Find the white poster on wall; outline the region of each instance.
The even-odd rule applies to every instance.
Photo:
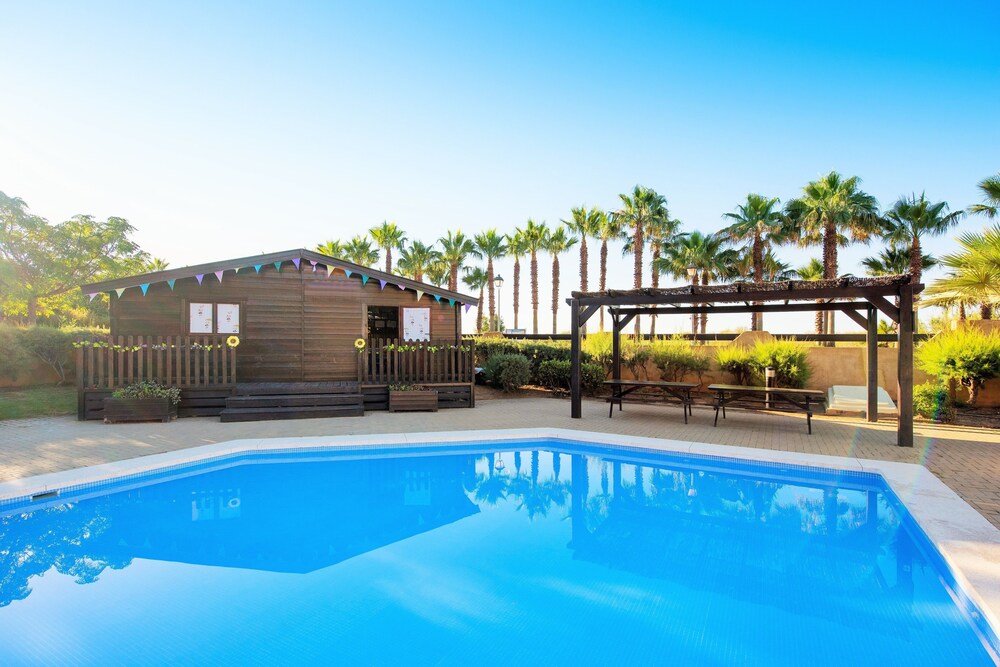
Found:
[[[218,324],[217,333],[224,334],[240,334],[240,319],[239,304],[218,304]]]
[[[430,341],[430,308],[402,308],[403,332],[403,340],[412,341]]]
[[[190,333],[201,334],[209,334],[213,333],[213,304],[209,303],[190,303]]]

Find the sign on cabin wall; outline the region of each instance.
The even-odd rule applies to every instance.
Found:
[[[430,308],[402,308],[403,340],[412,341],[430,341]]]
[[[209,303],[190,303],[190,333],[197,334],[209,334],[213,333],[213,304]]]
[[[223,334],[240,334],[240,323],[239,304],[228,304],[220,303],[218,306],[218,333]]]

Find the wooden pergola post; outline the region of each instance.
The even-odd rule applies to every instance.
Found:
[[[878,312],[874,307],[870,307],[867,312],[867,333],[866,337],[867,357],[867,405],[866,416],[867,422],[878,422]]]
[[[571,404],[571,418],[578,419],[582,417],[581,374],[581,334],[580,307],[578,299],[574,298],[570,300],[571,320],[570,324],[571,332],[571,369],[570,382]]]
[[[898,427],[897,434],[897,445],[901,447],[913,447],[913,436],[913,325],[914,321],[913,300],[914,291],[912,285],[901,285],[899,293],[898,357],[897,377],[898,381],[897,390]]]
[[[621,343],[620,338],[621,332],[620,319],[618,313],[612,312],[612,379],[617,381],[621,379]]]

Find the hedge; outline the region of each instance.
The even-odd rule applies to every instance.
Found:
[[[59,378],[58,384],[62,384],[71,376],[75,358],[73,343],[83,340],[90,340],[107,336],[107,330],[96,328],[74,327],[57,328],[41,325],[30,327],[23,327],[0,324],[0,350],[4,350],[0,357],[0,375],[12,379],[30,370],[35,362],[41,361],[53,369]]]

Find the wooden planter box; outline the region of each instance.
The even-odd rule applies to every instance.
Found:
[[[389,412],[410,411],[438,411],[438,394],[437,390],[415,390],[401,391],[389,390]]]
[[[177,417],[178,413],[178,406],[171,403],[168,398],[118,399],[108,397],[104,399],[104,406],[103,415],[105,423],[123,422],[156,421],[168,422]]]

